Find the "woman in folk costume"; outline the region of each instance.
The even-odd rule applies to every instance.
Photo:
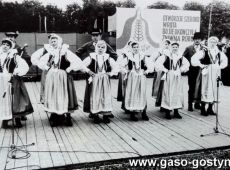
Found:
[[[177,118],[181,119],[182,118],[178,111],[178,109],[182,108],[183,104],[183,85],[182,80],[181,73],[188,71],[190,65],[187,59],[180,54],[178,50],[179,48],[179,44],[177,43],[172,43],[171,48],[172,48],[172,52],[169,56],[163,55],[159,57],[155,64],[156,68],[156,69],[161,70],[163,71],[165,75],[163,76],[164,82],[162,97],[161,107],[165,110],[167,119],[171,119],[170,111],[174,109],[174,117]]]
[[[130,119],[133,121],[138,121],[138,119],[136,116],[137,113],[140,112],[142,113],[142,119],[145,120],[149,120],[149,119],[146,113],[147,106],[146,87],[146,75],[154,70],[150,68],[151,64],[152,63],[148,63],[144,62],[146,61],[144,54],[141,53],[139,48],[139,44],[135,42],[131,44],[133,52],[132,55],[128,55],[128,56],[124,61],[128,66],[128,68],[126,78],[126,84],[124,98],[123,103],[124,109],[126,113],[130,114]]]
[[[126,60],[129,55],[132,55],[132,46],[131,48],[132,41],[130,41],[128,42],[126,47],[122,53],[119,57],[117,61],[118,64],[119,62],[120,71],[118,75],[118,86],[117,101],[123,101],[124,95],[125,83],[126,81],[124,80],[127,70],[127,65],[128,67],[127,63],[123,62],[123,60]]]
[[[27,91],[23,81],[21,77],[27,73],[29,69],[29,67],[25,60],[20,57],[17,53],[17,50],[12,49],[13,42],[8,38],[6,38],[2,40],[2,44],[0,48],[0,96],[1,94],[0,101],[0,120],[3,120],[2,128],[7,128],[8,126],[8,120],[14,118],[16,123],[16,127],[22,127],[21,121],[21,117],[31,113],[33,112],[33,110]],[[12,92],[13,94],[13,100],[12,97]]]
[[[100,119],[99,114],[103,114],[103,122],[106,123],[110,123],[110,119],[108,119],[113,117],[112,113],[112,102],[111,85],[110,81],[109,76],[117,75],[119,68],[115,60],[110,57],[109,54],[105,53],[106,51],[106,45],[105,41],[101,40],[99,41],[98,41],[95,47],[95,52],[90,54],[87,58],[84,59],[84,64],[88,67],[90,71],[88,72],[90,75],[88,79],[87,79],[85,95],[84,104],[84,111],[90,113],[90,116],[94,119],[94,123],[100,123]]]
[[[153,80],[152,95],[152,96],[156,98],[156,101],[155,106],[161,106],[162,95],[164,80],[162,80],[162,76],[164,75],[164,72],[160,70],[158,71],[156,71],[156,76]],[[170,40],[165,40],[163,43],[163,47],[158,53],[156,58],[155,56],[155,62],[160,56],[164,55],[165,56],[169,56],[171,52],[170,45],[171,44]]]
[[[201,108],[201,115],[207,116],[210,115],[215,115],[215,113],[213,110],[213,106],[214,102],[217,102],[217,79],[220,75],[220,71],[227,66],[227,58],[225,54],[219,50],[217,46],[218,42],[219,41],[217,37],[213,36],[208,39],[208,47],[199,52],[195,53],[191,60],[192,65],[195,66],[199,66],[201,69],[200,74],[201,72],[201,103],[202,101]],[[207,111],[206,110],[204,105],[209,104]],[[198,84],[198,79],[197,82]]]
[[[44,104],[45,111],[51,113],[50,122],[51,126],[56,126],[62,124],[64,119],[67,126],[72,126],[71,116],[70,113],[73,113],[78,107],[77,99],[74,84],[73,79],[70,73],[72,70],[77,71],[83,69],[87,70],[84,66],[82,61],[73,53],[68,49],[69,45],[62,43],[62,38],[55,34],[51,34],[49,37],[50,41],[50,45],[46,46],[45,49],[47,51],[40,59],[38,63],[38,67],[42,69],[48,71],[46,77],[45,83]]]

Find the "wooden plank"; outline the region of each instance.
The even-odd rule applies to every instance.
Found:
[[[159,108],[154,107],[155,99],[151,98],[152,79],[147,79],[147,86],[148,108],[147,113],[151,119],[147,122],[143,121],[135,122],[128,121],[128,115],[124,114],[120,107],[121,103],[116,101],[117,89],[117,80],[111,80],[113,100],[113,105],[115,118],[108,124],[103,124],[96,125],[88,118],[88,114],[82,112],[85,85],[85,81],[74,81],[75,85],[80,109],[74,112],[73,116],[73,127],[64,127],[51,128],[49,124],[48,117],[40,103],[40,82],[36,82],[26,83],[30,98],[35,111],[33,115],[29,115],[26,123],[26,127],[20,129],[20,135],[23,139],[23,143],[30,143],[35,141],[35,146],[27,148],[33,153],[30,158],[26,161],[26,165],[32,165],[37,164],[44,168],[89,162],[96,162],[102,160],[108,160],[129,157],[137,157],[137,153],[143,155],[150,155],[207,148],[229,145],[230,139],[225,135],[210,136],[202,138],[199,134],[212,132],[215,124],[215,116],[202,117],[198,110],[192,112],[188,112],[186,102],[184,109],[180,111],[183,117],[182,120],[173,119],[167,121],[162,114],[158,112]],[[221,87],[221,98],[223,98],[219,106],[220,114],[219,119],[226,132],[230,132],[230,126],[228,122],[230,117],[228,113],[230,102],[228,98],[230,94],[230,87]],[[11,168],[25,165],[25,161],[7,159],[7,149],[0,149],[0,169],[5,168]],[[0,129],[0,142],[2,146],[10,145],[11,134],[11,130]],[[186,77],[184,85],[185,100],[187,101],[187,92]],[[126,151],[118,153],[111,153],[117,151]],[[103,153],[91,153],[89,152],[105,152]],[[46,151],[44,152],[35,152],[37,151]]]
[[[95,133],[90,129],[91,123],[83,117],[79,113],[79,117],[82,124],[81,125],[82,129],[81,129],[83,133],[84,133],[88,140],[87,139],[88,152],[94,152],[96,153],[91,153],[95,159],[95,160],[99,161],[100,160],[111,159],[111,155],[106,153],[106,151],[104,147],[104,144],[100,143],[101,139],[99,139]],[[106,154],[97,154],[97,152],[103,152]]]
[[[33,102],[32,104],[35,112],[33,113],[34,123],[35,133],[36,137],[36,141],[35,145],[36,145],[38,150],[36,151],[49,151],[49,149],[48,145],[44,131],[44,129],[40,115],[40,111],[39,109],[40,105],[38,103],[37,105],[37,100],[35,96],[39,94],[35,86],[31,86],[31,88],[28,88],[28,89],[32,95],[31,94],[31,98]],[[40,162],[40,166],[43,168],[48,167],[52,167],[54,166],[53,161],[51,155],[51,153],[47,152],[38,152]]]
[[[10,149],[11,141],[11,134],[9,128],[8,130],[2,129],[0,130],[4,133],[0,133],[2,134],[1,138],[2,137],[1,147],[3,147],[5,148],[1,148],[0,151],[0,169],[3,169],[7,168],[7,164],[10,162],[14,162],[12,160],[7,158],[7,155]],[[6,148],[7,147],[9,148]]]
[[[75,164],[80,163],[79,159],[75,153],[74,151],[73,144],[74,146],[73,139],[72,141],[70,137],[69,139],[69,133],[67,136],[67,132],[66,134],[65,129],[68,127],[59,127],[58,130],[60,134],[60,136],[64,142],[65,144],[65,150],[68,151],[73,151],[68,153],[70,158],[72,162],[72,164]]]

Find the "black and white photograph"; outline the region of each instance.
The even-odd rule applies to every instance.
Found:
[[[196,0],[0,0],[0,170],[30,170],[34,169],[51,170],[75,170],[79,169],[100,170],[159,170],[230,169],[230,33],[230,0],[208,0],[204,1]]]

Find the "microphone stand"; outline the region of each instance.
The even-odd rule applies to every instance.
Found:
[[[11,85],[11,105],[12,119],[12,144],[10,146],[11,150],[15,150],[16,148],[16,146],[14,140],[14,128],[15,130],[14,120],[13,107],[14,97],[13,99],[14,95],[13,80],[13,76],[12,74],[10,81],[9,81]],[[13,152],[12,155],[12,159],[15,159],[16,157],[15,152]]]
[[[228,134],[222,130],[224,132],[220,132],[219,129],[220,124],[219,123],[219,116],[218,118],[219,114],[219,87],[221,79],[220,76],[218,76],[216,82],[217,80],[217,94],[216,109],[216,116],[215,114],[216,118],[216,123],[214,129],[213,127],[214,132],[206,134],[201,134],[200,136],[202,137],[214,135],[218,134],[222,134],[227,136],[230,137],[230,134]]]

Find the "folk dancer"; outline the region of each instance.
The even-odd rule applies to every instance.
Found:
[[[71,71],[86,70],[86,68],[83,63],[82,60],[69,50],[69,45],[63,43],[62,38],[55,34],[50,34],[49,39],[51,44],[45,47],[46,52],[40,59],[37,66],[43,70],[47,70],[46,81],[45,79],[44,108],[46,112],[51,113],[50,119],[50,123],[52,127],[62,124],[65,119],[66,126],[72,126],[71,113],[78,109],[77,97],[75,89],[73,79],[70,73]]]
[[[1,93],[0,102],[0,119],[3,120],[2,127],[7,129],[8,125],[8,120],[14,118],[15,118],[16,126],[18,128],[22,127],[21,118],[21,117],[31,113],[33,112],[33,108],[30,101],[25,85],[22,79],[22,76],[26,74],[28,72],[29,68],[29,67],[25,60],[21,58],[22,57],[18,55],[17,50],[13,49],[12,49],[14,41],[13,43],[9,38],[6,38],[2,40],[2,44],[0,48],[0,95]],[[13,99],[12,97],[13,94]]]
[[[5,32],[6,37],[10,39],[13,43],[12,49],[16,49],[18,54],[19,55],[26,61],[30,68],[31,64],[32,65],[30,56],[27,52],[25,47],[26,47],[27,44],[24,45],[24,47],[22,47],[19,45],[18,44],[16,40],[19,35],[19,31],[8,31],[10,32]],[[26,121],[27,119],[27,117],[26,116],[22,116],[21,119],[22,121]]]
[[[117,97],[117,101],[121,101],[122,102],[124,98],[124,93],[125,85],[126,81],[124,79],[128,68],[126,67],[128,67],[127,63],[123,62],[123,60],[127,60],[127,57],[130,55],[132,55],[132,49],[131,44],[134,42],[130,41],[128,42],[126,47],[118,58],[117,63],[119,63],[120,71],[118,75],[118,88]]]
[[[201,103],[202,101],[201,108],[201,115],[206,116],[210,115],[214,115],[216,114],[213,110],[213,104],[218,101],[217,100],[217,81],[220,81],[216,79],[220,77],[220,71],[226,67],[228,62],[226,55],[218,49],[217,45],[219,40],[217,37],[213,36],[208,39],[208,47],[205,49],[194,54],[192,58],[191,62],[193,66],[198,66],[202,69],[200,69],[201,77]],[[208,104],[208,108],[206,112],[206,110],[205,105]]]
[[[151,72],[153,72],[153,66],[151,69],[151,64],[146,62],[145,56],[144,54],[140,52],[139,44],[135,42],[131,43],[133,53],[127,57],[124,61],[126,66],[128,64],[128,68],[126,78],[126,83],[124,97],[122,106],[124,106],[123,110],[124,109],[126,113],[130,114],[130,119],[133,121],[138,121],[138,119],[136,116],[136,114],[141,112],[142,114],[142,119],[148,121],[149,119],[146,112],[147,106],[146,85],[146,75]]]
[[[152,96],[156,98],[155,106],[157,107],[161,106],[162,95],[164,80],[162,80],[162,76],[164,75],[164,72],[160,70],[156,70],[154,79],[153,79]],[[158,58],[163,55],[165,56],[169,56],[171,52],[171,48],[170,47],[171,43],[170,40],[166,39],[167,40],[164,40],[162,49],[159,50],[156,57],[154,57],[154,64]],[[162,111],[163,111],[162,107],[161,110]]]
[[[110,118],[113,118],[112,109],[112,99],[110,77],[118,74],[119,68],[117,64],[114,59],[110,57],[110,55],[106,53],[107,47],[106,42],[102,40],[99,40],[96,45],[95,48],[95,52],[90,54],[87,58],[84,59],[84,64],[88,67],[90,71],[88,72],[90,76],[88,76],[86,86],[85,96],[84,103],[84,112],[90,113],[92,118],[96,124],[101,122],[99,115],[103,115],[103,122],[106,123],[110,123]]]
[[[183,106],[183,85],[182,80],[181,73],[188,71],[190,65],[187,59],[180,54],[178,48],[179,50],[179,44],[175,42],[175,43],[170,44],[172,49],[171,55],[167,56],[163,55],[159,57],[155,64],[156,69],[161,70],[163,71],[165,75],[163,76],[164,82],[162,97],[161,107],[164,108],[166,115],[166,119],[171,119],[170,111],[174,110],[174,117],[177,118],[181,119],[182,118],[178,111],[178,109],[182,108]]]

